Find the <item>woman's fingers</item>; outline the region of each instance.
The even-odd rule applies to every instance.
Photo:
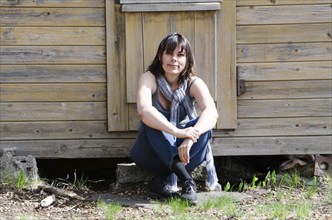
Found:
[[[187,140],[184,140],[182,144],[179,146],[178,151],[180,160],[185,164],[188,164],[190,161],[190,154],[189,154],[191,147],[193,143],[190,139],[185,139]]]

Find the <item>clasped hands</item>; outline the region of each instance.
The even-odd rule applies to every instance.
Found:
[[[180,129],[180,130],[183,136],[177,136],[180,138],[184,138],[184,140],[178,148],[178,152],[180,160],[186,165],[187,164],[190,162],[190,155],[189,153],[191,148],[194,143],[196,143],[198,138],[199,138],[200,134],[198,129],[193,127],[186,127],[188,128]]]

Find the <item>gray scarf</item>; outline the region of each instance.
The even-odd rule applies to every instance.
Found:
[[[186,93],[188,85],[188,79],[185,79],[183,83],[180,85],[178,89],[173,92],[170,87],[165,77],[161,75],[157,78],[157,82],[162,93],[171,103],[171,112],[170,121],[173,125],[177,126],[179,122],[179,105],[182,103],[190,119],[194,119],[197,115],[195,111],[194,106],[192,100]]]
[[[157,82],[162,93],[171,103],[171,112],[170,121],[174,126],[178,125],[179,121],[179,107],[180,103],[182,103],[190,119],[193,119],[197,117],[193,102],[189,95],[186,94],[187,89],[188,85],[188,79],[185,79],[183,83],[179,87],[178,89],[173,92],[170,87],[164,76],[160,75],[157,79]],[[205,161],[207,176],[206,185],[208,189],[216,191],[221,191],[221,187],[219,183],[218,184],[218,179],[215,167],[212,153],[212,149],[210,144],[208,141],[207,148],[207,152]],[[173,174],[169,177],[168,181],[173,190],[177,190],[177,178],[175,174]]]

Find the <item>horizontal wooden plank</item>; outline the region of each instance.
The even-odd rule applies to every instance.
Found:
[[[14,65],[23,64],[105,64],[106,57],[105,46],[1,46],[0,54],[1,58],[0,60],[0,64],[16,64]]]
[[[16,1],[4,0],[0,0],[0,6],[23,7],[75,7],[79,8],[86,7],[104,7],[105,4],[105,0],[92,0],[94,1],[88,0],[68,0],[64,1],[54,0],[41,1],[29,0],[22,0]]]
[[[331,141],[331,136],[313,136],[309,137],[303,136],[298,137],[247,137],[241,138],[237,137],[227,138],[214,138],[212,142],[212,149],[214,156],[248,155],[280,155],[303,154],[332,154],[332,149],[330,145]],[[17,148],[17,155],[26,155],[30,154],[38,158],[103,158],[107,157],[111,158],[122,157],[129,157],[130,149],[135,139],[102,139],[100,140],[42,140],[38,141],[34,140],[28,141],[0,141],[0,148],[6,148],[13,147]]]
[[[267,82],[262,81],[254,82],[256,81],[249,82],[245,82],[245,93],[239,96],[238,99],[280,99],[303,98],[332,98],[332,80],[306,80],[304,81],[271,81]]]
[[[0,27],[0,45],[14,46],[23,45],[27,45],[32,46],[37,45],[47,45],[45,46],[54,45],[105,45],[105,27]]]
[[[319,23],[317,24],[297,24],[275,25],[266,25],[244,26],[237,26],[237,44],[241,44],[262,43],[264,44],[269,43],[287,43],[310,42],[317,42],[332,41],[332,23]]]
[[[217,11],[221,10],[221,4],[212,2],[213,3],[176,3],[156,4],[126,4],[122,5],[122,12],[156,12],[177,11]]]
[[[136,138],[136,132],[107,132],[107,120],[101,120],[99,121],[51,121],[17,122],[0,122],[0,140],[44,140],[51,139],[55,140],[76,139],[96,139],[119,138]]]
[[[237,0],[237,6],[250,6],[269,5],[295,5],[312,4],[317,4],[328,3],[332,3],[332,0]]]
[[[241,63],[242,62],[281,62],[288,61],[286,62],[299,61],[328,61],[332,60],[332,52],[331,43],[291,43],[289,44],[266,44],[244,45],[237,45],[237,61]]]
[[[0,122],[0,140],[44,140],[50,139],[54,140],[77,139],[94,139],[117,138],[136,138],[136,132],[107,132],[107,126],[106,121],[100,120],[102,121],[52,121],[18,122]],[[282,118],[244,119],[239,119],[237,128],[233,131],[227,131],[215,130],[213,134],[214,138],[221,137],[243,137],[266,136],[295,136],[304,135],[308,136],[321,135],[332,135],[332,117],[310,117],[308,118]]]
[[[331,68],[332,70],[332,61],[319,61],[317,62],[291,62],[269,63],[239,63],[238,68],[239,78],[248,81],[255,81],[278,80],[302,80],[325,79],[332,79]]]
[[[2,7],[0,10],[0,18],[2,27],[8,26],[12,27],[33,26],[55,26],[59,27],[72,26],[105,26],[105,10],[102,8],[24,8]]]
[[[273,7],[269,6],[241,7],[237,8],[237,25],[270,24],[280,24],[303,23],[310,23],[327,22],[331,22],[331,8],[330,4],[324,4],[322,5],[318,4],[313,5],[298,5],[276,6]]]
[[[0,141],[0,148],[8,148],[13,147],[17,148],[16,155],[26,155],[30,154],[38,158],[110,158],[129,157],[129,152],[134,140],[135,139],[102,139],[100,140],[54,140],[32,141]]]
[[[303,136],[328,135],[332,135],[332,117],[301,117],[299,118],[266,118],[244,119],[239,119],[237,128],[233,131],[220,131],[216,130],[213,134],[214,137],[227,137],[234,136],[238,137],[277,136]]]
[[[159,4],[166,3],[201,3],[206,2],[204,3],[211,2],[221,2],[224,0],[120,0],[120,4],[144,4],[161,3]]]
[[[105,65],[1,65],[0,68],[1,69],[0,76],[0,83],[62,83],[72,83],[95,82],[99,82],[106,83],[106,69]]]
[[[0,102],[0,117],[2,122],[11,121],[47,121],[70,120],[106,120],[106,102],[46,102],[32,103],[34,102],[26,103],[8,103]]]
[[[213,140],[212,147],[213,155],[217,156],[218,155],[226,156],[227,155],[290,155],[295,154],[299,155],[304,154],[332,154],[332,149],[331,145],[332,141],[332,136],[314,136],[310,137],[306,136],[301,136],[299,137],[256,137],[234,138],[217,138]]]
[[[238,118],[271,118],[294,117],[332,117],[332,99],[328,98],[329,99],[305,99],[271,100],[238,100]]]
[[[80,84],[5,84],[1,85],[0,90],[1,95],[0,100],[2,102],[40,102],[65,101],[88,101],[86,102],[95,101],[106,101],[106,83],[82,83]]]

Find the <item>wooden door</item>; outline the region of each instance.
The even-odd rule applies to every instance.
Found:
[[[136,111],[136,91],[138,78],[146,69],[154,57],[160,41],[169,33],[178,32],[184,35],[190,42],[194,50],[196,61],[196,68],[198,75],[206,82],[215,101],[220,117],[217,123],[217,129],[236,129],[236,99],[235,64],[235,47],[236,5],[235,1],[225,1],[221,5],[220,1],[204,1],[197,6],[197,1],[180,5],[179,1],[169,4],[156,3],[155,7],[145,1],[135,1],[135,5],[129,0],[121,0],[122,5],[118,5],[111,1],[107,1],[106,5],[107,17],[107,61],[108,83],[108,105],[109,131],[117,131],[136,130],[139,120]]]

